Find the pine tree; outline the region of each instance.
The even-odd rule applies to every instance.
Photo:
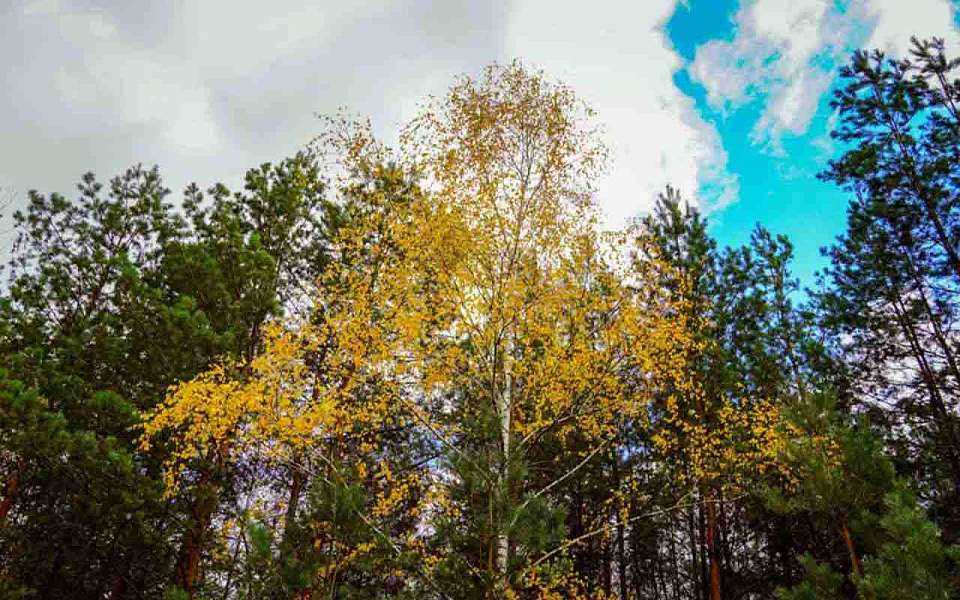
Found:
[[[825,289],[817,296],[823,324],[837,353],[850,367],[854,393],[880,419],[888,420],[891,431],[907,428],[925,441],[918,446],[914,440],[897,439],[899,462],[917,473],[937,492],[938,519],[952,531],[958,516],[952,507],[960,485],[960,430],[957,423],[956,392],[960,383],[955,332],[957,287],[960,282],[957,254],[957,209],[955,188],[959,126],[956,109],[957,85],[949,80],[958,63],[945,57],[943,40],[915,41],[909,58],[889,59],[881,53],[858,52],[841,72],[842,84],[833,102],[841,121],[833,135],[849,147],[821,176],[856,195],[848,210],[848,230],[827,253],[833,264],[824,274]],[[883,411],[884,403],[898,406],[895,411]]]

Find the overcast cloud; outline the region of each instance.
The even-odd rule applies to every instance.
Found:
[[[0,185],[21,195],[30,188],[70,193],[80,173],[91,170],[106,179],[133,163],[158,164],[175,194],[187,183],[238,182],[245,168],[292,154],[319,131],[315,114],[332,114],[341,106],[372,119],[376,131],[389,142],[427,94],[440,94],[458,73],[476,74],[485,64],[519,57],[570,83],[598,112],[614,152],[613,169],[600,188],[599,199],[614,226],[651,205],[655,192],[668,182],[680,187],[709,210],[736,200],[739,181],[728,171],[726,153],[714,126],[701,118],[692,101],[674,86],[673,74],[684,66],[661,28],[679,0],[561,2],[557,0],[372,0],[308,1],[177,0],[150,2],[122,0],[0,0],[0,73],[7,93],[0,95]],[[768,109],[752,134],[758,141],[803,131],[830,81],[816,60],[821,53],[843,47],[853,34],[831,8],[835,0],[745,0],[735,18],[736,34],[732,41],[716,41],[702,46],[690,71],[707,89],[712,105],[735,107],[764,92]],[[951,13],[946,0],[904,0],[851,0],[860,16],[869,17],[867,34],[880,43],[892,44],[902,30],[925,27]],[[781,59],[766,61],[774,51]]]
[[[724,172],[724,153],[714,130],[698,118],[690,101],[675,88],[670,77],[682,65],[659,27],[675,8],[675,0],[571,3],[562,11],[555,2],[371,0],[344,2],[276,0],[267,3],[226,0],[154,2],[148,11],[127,0],[14,0],[0,16],[0,70],[8,92],[0,98],[0,181],[6,188],[70,191],[79,174],[90,169],[105,178],[136,162],[159,163],[169,185],[177,191],[188,182],[236,181],[247,167],[292,153],[318,132],[317,113],[334,113],[340,105],[372,118],[376,130],[389,141],[425,95],[442,93],[457,73],[476,73],[487,63],[519,57],[569,82],[598,110],[616,154],[613,171],[601,190],[601,202],[616,222],[648,205],[655,191],[669,181],[693,191],[701,180],[717,180],[716,202],[733,199],[737,183]]]

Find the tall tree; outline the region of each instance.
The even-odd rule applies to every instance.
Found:
[[[260,323],[280,309],[280,268],[271,250],[307,266],[318,254],[304,245],[322,248],[324,233],[318,225],[329,211],[318,194],[321,186],[313,158],[304,153],[275,167],[266,165],[251,173],[246,194],[231,196],[220,185],[213,193],[213,207],[208,209],[194,186],[188,192],[183,215],[173,210],[156,169],[133,168],[103,187],[91,174],[83,177],[78,200],[32,193],[27,208],[14,216],[19,236],[13,252],[10,287],[2,302],[2,355],[13,376],[37,391],[47,411],[7,431],[54,423],[61,429],[44,445],[22,446],[11,453],[7,481],[5,538],[10,538],[7,574],[29,587],[57,596],[66,584],[74,597],[154,595],[173,571],[172,550],[182,519],[194,511],[185,504],[170,505],[160,497],[159,464],[155,456],[137,453],[135,428],[139,411],[153,407],[172,383],[200,372],[218,355],[248,353],[256,344]],[[193,518],[185,518],[184,546],[196,529]],[[255,206],[272,205],[274,213],[253,217]],[[259,241],[261,231],[273,241],[268,252]],[[54,456],[70,457],[62,468]],[[314,232],[304,241],[304,226]]]
[[[856,377],[855,386],[860,398],[891,423],[892,432],[911,428],[910,439],[897,439],[901,460],[929,480],[940,505],[949,507],[960,489],[960,442],[956,398],[960,377],[955,329],[959,275],[957,259],[957,153],[960,122],[956,114],[957,85],[949,79],[958,62],[945,57],[943,40],[915,40],[910,58],[888,59],[881,53],[856,52],[850,65],[841,70],[842,84],[833,103],[841,120],[833,135],[850,146],[821,176],[856,194],[848,209],[848,230],[827,253],[833,264],[824,274],[825,290],[817,297],[823,322],[839,355],[844,356]],[[957,517],[948,507],[940,513],[953,524]],[[896,410],[883,410],[883,405],[894,405]]]

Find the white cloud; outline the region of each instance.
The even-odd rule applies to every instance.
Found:
[[[273,0],[268,4],[227,0],[142,5],[121,0],[14,0],[14,9],[0,8],[0,58],[0,75],[14,92],[0,99],[0,129],[10,134],[0,138],[0,177],[10,178],[18,189],[36,188],[69,192],[78,174],[90,168],[107,178],[134,162],[158,163],[175,191],[190,180],[237,182],[244,168],[291,153],[318,133],[315,113],[333,113],[340,105],[372,118],[375,127],[388,141],[425,95],[441,93],[458,73],[478,73],[484,64],[519,57],[572,85],[597,111],[608,132],[614,155],[613,171],[601,184],[600,199],[613,226],[650,207],[655,194],[669,182],[708,209],[734,200],[738,181],[726,172],[726,156],[715,129],[700,118],[692,102],[672,82],[682,63],[661,29],[678,0],[604,1],[559,4],[546,0],[474,2],[470,0],[370,0],[334,3],[303,0]]]
[[[869,39],[865,45],[871,48],[879,48],[896,55],[904,54],[909,49],[909,39],[911,35],[923,38],[933,36],[943,37],[954,53],[960,50],[960,35],[954,23],[955,4],[948,0],[875,0],[871,2],[860,2],[864,5],[861,10],[874,20],[874,26]]]
[[[239,183],[244,170],[265,161],[279,159],[304,146],[319,130],[316,113],[333,113],[340,105],[372,118],[380,133],[389,138],[424,93],[441,91],[455,75],[500,58],[499,0],[482,4],[461,0],[428,3],[421,0],[362,0],[334,3],[305,0],[273,0],[268,4],[227,0],[144,4],[117,0],[0,0],[0,75],[6,86],[0,101],[0,177],[20,191],[32,188],[70,193],[78,176],[88,169],[107,179],[135,162],[158,163],[168,183],[176,192],[189,181]]]
[[[727,158],[717,132],[672,81],[682,62],[661,29],[679,0],[597,0],[587,3],[559,3],[549,0],[435,0],[371,0],[319,3],[308,0],[273,0],[268,4],[227,0],[169,3],[133,3],[117,0],[0,0],[0,75],[7,88],[0,101],[0,180],[21,192],[32,187],[69,192],[78,175],[89,168],[108,178],[133,162],[159,163],[174,190],[191,180],[237,182],[245,168],[295,151],[318,131],[314,113],[332,113],[339,105],[371,117],[379,133],[389,139],[427,93],[441,93],[457,73],[477,73],[485,63],[518,57],[567,82],[598,111],[614,153],[612,171],[600,186],[599,198],[613,226],[648,208],[657,192],[670,182],[708,210],[736,200],[739,181],[726,170]],[[751,134],[754,141],[775,150],[782,136],[804,133],[833,75],[831,61],[864,42],[900,52],[912,34],[938,34],[957,42],[950,0],[743,0],[732,41],[710,41],[699,48],[689,71],[706,89],[710,105],[726,111],[759,101],[764,113]]]
[[[604,124],[613,155],[612,171],[600,185],[598,198],[611,226],[620,226],[626,219],[650,208],[656,195],[667,183],[680,188],[687,197],[709,210],[734,200],[737,193],[737,180],[725,172],[726,158],[715,129],[700,118],[691,100],[673,84],[673,74],[682,66],[680,58],[669,44],[661,25],[676,9],[676,0],[649,0],[634,3],[603,1],[558,4],[551,0],[525,1],[514,4],[508,16],[506,51],[509,56],[518,56],[568,83],[596,110],[599,120]]]
[[[764,67],[764,62],[775,55],[775,49],[772,44],[755,36],[738,35],[732,42],[713,40],[707,42],[699,47],[694,61],[689,68],[692,78],[705,86],[709,104],[724,111],[741,105],[765,89],[770,75]]]
[[[708,42],[699,48],[690,70],[692,77],[706,88],[708,102],[717,109],[728,110],[756,100],[762,103],[763,113],[752,133],[752,139],[776,152],[783,134],[798,135],[806,132],[823,96],[833,80],[836,63],[845,61],[849,52],[856,47],[878,47],[892,54],[904,54],[911,35],[945,37],[953,43],[958,39],[951,0],[849,0],[839,3],[834,0],[746,0],[735,17],[736,33],[733,40]]]

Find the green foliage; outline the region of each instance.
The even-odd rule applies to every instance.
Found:
[[[953,598],[960,591],[954,569],[960,556],[960,547],[945,547],[941,540],[939,531],[917,504],[912,494],[906,490],[901,489],[889,493],[885,499],[885,513],[879,520],[878,525],[883,533],[884,541],[875,554],[864,561],[864,578],[856,583],[864,599],[888,600],[927,599],[932,600]]]
[[[263,330],[271,319],[309,320],[320,329],[341,300],[333,290],[353,275],[376,291],[383,263],[401,253],[390,218],[432,192],[379,148],[358,160],[352,183],[331,191],[313,150],[249,170],[241,190],[190,185],[175,208],[156,168],[133,167],[106,184],[84,174],[75,198],[31,192],[14,219],[17,235],[0,313],[0,599],[27,598],[452,598],[534,598],[531,573],[563,598],[589,589],[616,598],[709,598],[711,567],[719,570],[724,598],[776,597],[782,600],[940,600],[960,595],[960,404],[960,304],[959,207],[960,61],[946,58],[942,40],[916,41],[908,58],[859,51],[843,69],[835,100],[842,153],[821,176],[851,193],[846,230],[825,253],[830,262],[805,304],[790,270],[792,243],[758,225],[742,247],[718,248],[705,218],[669,187],[635,231],[651,241],[634,256],[636,268],[650,251],[664,264],[642,299],[692,323],[693,350],[683,360],[687,380],[649,393],[646,368],[618,355],[604,375],[625,383],[643,409],[596,434],[568,426],[607,398],[572,398],[570,412],[528,439],[505,425],[496,399],[504,397],[505,352],[530,359],[528,370],[510,374],[508,417],[527,408],[550,332],[529,332],[510,319],[488,338],[449,331],[451,385],[437,398],[385,382],[377,365],[344,403],[416,401],[426,414],[413,421],[386,417],[376,432],[345,429],[317,439],[317,454],[272,464],[241,452],[229,465],[209,447],[192,456],[184,489],[164,497],[163,464],[173,454],[162,436],[148,451],[138,446],[138,422],[178,382],[190,379],[220,359],[236,360],[238,378],[263,346]],[[733,485],[724,472],[694,477],[689,450],[718,428],[720,406],[742,418],[762,406],[775,407],[782,437],[768,442],[780,452],[776,466],[747,470]],[[589,348],[612,346],[604,320],[619,316],[599,304],[561,333]],[[310,393],[334,380],[322,367],[329,355],[345,351],[332,345],[311,349],[303,361],[313,375]],[[427,306],[442,306],[440,273],[415,273]],[[585,268],[586,289],[605,300],[617,275]],[[336,245],[342,226],[374,222],[350,248]],[[423,476],[398,495],[399,508],[381,505],[409,473]],[[654,436],[673,427],[678,452],[662,452]],[[471,171],[464,155],[451,150],[448,161]],[[443,329],[450,315],[438,313],[428,327]],[[574,298],[550,316],[581,309]],[[535,255],[517,288],[537,272]],[[361,134],[349,151],[363,152],[368,142]],[[329,264],[345,267],[320,280]],[[507,542],[502,573],[497,551]],[[560,352],[554,362],[579,364]],[[448,438],[423,429],[425,420]],[[497,208],[487,223],[501,225]]]
[[[867,600],[947,599],[954,597],[958,590],[954,568],[960,553],[960,548],[944,546],[940,538],[940,532],[917,505],[913,495],[902,487],[885,495],[882,517],[875,519],[881,544],[863,560],[863,577],[853,573],[848,578],[855,586],[858,597]],[[819,563],[807,554],[800,560],[806,572],[804,580],[794,588],[777,590],[780,600],[829,600],[842,598],[841,587],[845,578],[826,564]]]
[[[817,563],[809,554],[800,558],[800,562],[805,572],[804,580],[798,585],[790,589],[778,589],[776,595],[779,600],[840,600],[845,597],[840,590],[844,577],[833,570],[829,566]]]
[[[0,371],[0,438],[5,453],[14,457],[3,477],[18,479],[8,524],[0,530],[0,544],[5,549],[0,560],[0,571],[22,588],[74,597],[95,597],[105,585],[118,585],[116,579],[147,595],[163,587],[166,572],[156,567],[164,565],[166,555],[171,549],[160,532],[167,514],[160,501],[161,486],[143,475],[122,440],[108,436],[99,436],[88,430],[74,430],[61,413],[49,411],[46,400]],[[104,395],[96,399],[104,414],[109,416],[111,395]]]
[[[830,393],[820,393],[806,396],[791,404],[788,416],[791,426],[796,428],[797,435],[785,446],[783,460],[799,480],[795,492],[786,495],[779,487],[768,490],[768,505],[779,512],[809,511],[823,515],[827,521],[855,518],[862,510],[876,507],[895,482],[894,466],[885,455],[882,444],[865,419],[851,417],[837,410],[835,396]]]
[[[192,376],[223,354],[252,354],[258,342],[260,327],[326,259],[325,239],[338,217],[322,196],[324,187],[311,154],[302,153],[275,166],[267,164],[249,172],[244,193],[233,194],[216,185],[208,203],[193,185],[187,192],[182,214],[174,211],[157,171],[134,167],[104,186],[90,174],[83,176],[77,200],[31,192],[26,208],[13,215],[18,234],[12,260],[10,286],[0,303],[0,356],[11,372],[5,376],[0,419],[5,478],[18,474],[7,526],[1,529],[0,571],[13,582],[69,597],[158,596],[171,578],[177,553],[176,522],[191,522],[191,498],[171,505],[162,499],[158,454],[143,455],[135,448],[140,411],[154,406],[172,383]]]
[[[955,80],[959,61],[945,57],[943,40],[915,40],[909,56],[892,58],[880,52],[858,52],[840,72],[841,84],[832,103],[840,121],[832,136],[844,143],[844,152],[821,176],[855,195],[848,208],[848,229],[826,253],[832,264],[823,274],[823,288],[817,295],[816,309],[835,353],[849,366],[851,391],[858,397],[881,400],[868,409],[888,428],[897,463],[904,472],[923,473],[924,485],[937,497],[937,518],[949,532],[960,523],[957,499],[960,492],[960,430],[957,426],[955,388],[960,382],[960,363],[956,355],[957,287],[960,282],[960,256],[957,249],[958,215],[956,209],[957,149],[960,138],[959,88]]]
[[[168,588],[164,591],[163,600],[189,600],[189,594],[185,591],[178,587],[174,586]]]

